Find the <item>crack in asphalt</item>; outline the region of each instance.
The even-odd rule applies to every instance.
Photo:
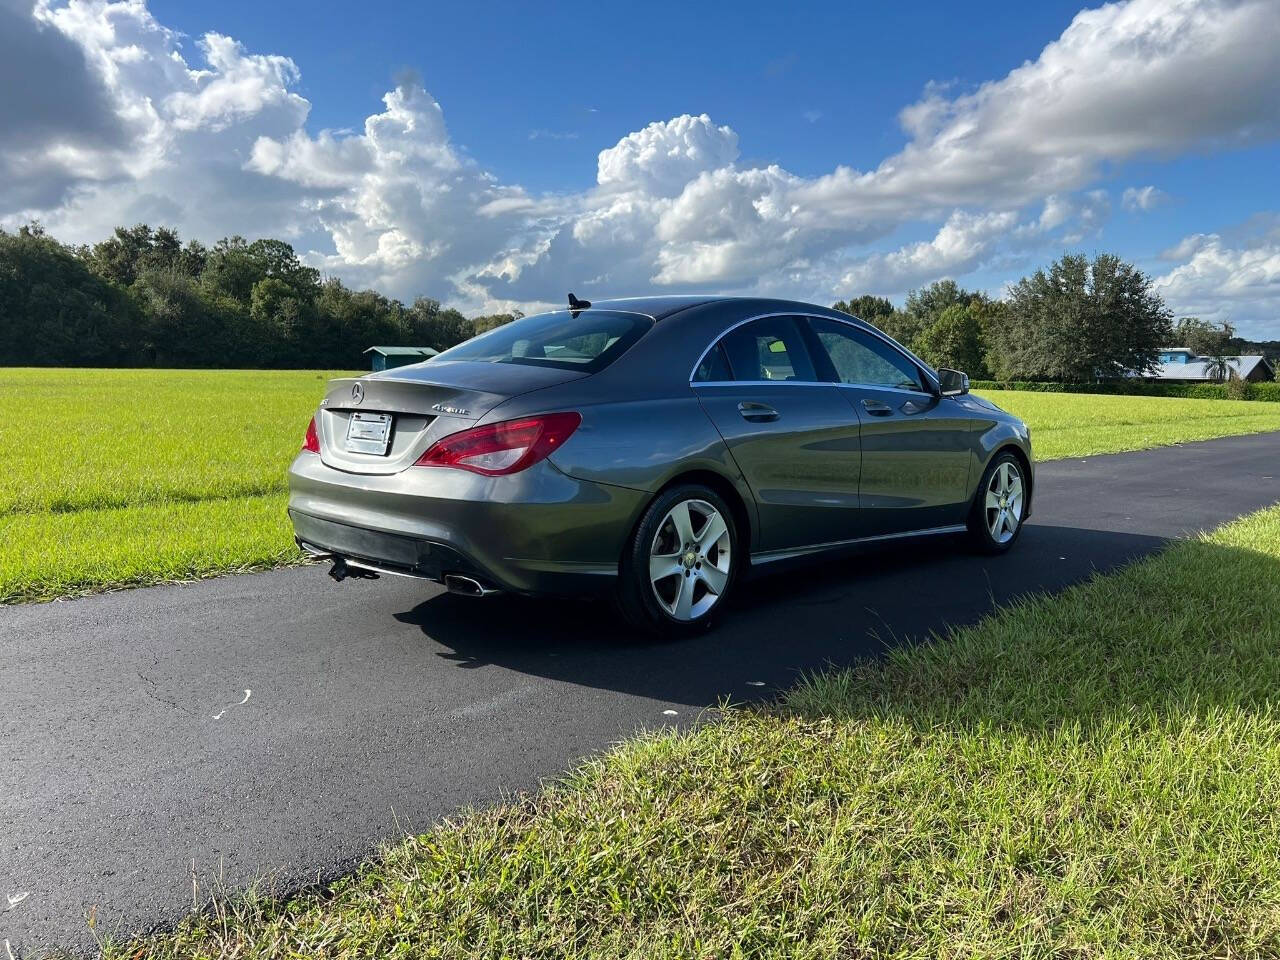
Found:
[[[177,710],[190,717],[194,717],[193,713],[174,699],[160,695],[158,683],[153,679],[137,671],[138,678],[148,685],[141,688],[144,695],[156,702]]]

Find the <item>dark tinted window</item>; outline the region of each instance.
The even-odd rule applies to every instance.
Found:
[[[794,317],[769,317],[750,322],[730,332],[721,341],[734,380],[743,381],[814,381],[816,377],[798,324]]]
[[[733,377],[723,346],[718,342],[705,356],[699,364],[694,376],[695,382],[714,382],[731,381]]]
[[[599,310],[583,310],[575,315],[567,310],[521,318],[456,346],[438,355],[433,362],[452,360],[525,364],[597,372],[612,362],[639,339],[652,326],[652,320],[641,315]]]
[[[901,388],[925,392],[926,388],[919,368],[911,359],[881,339],[847,324],[820,318],[809,318],[810,325],[834,369],[837,382]]]

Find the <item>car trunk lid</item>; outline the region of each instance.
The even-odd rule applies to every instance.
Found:
[[[512,397],[586,376],[578,371],[521,364],[457,361],[451,362],[430,361],[370,376],[331,380],[316,419],[323,461],[328,465],[351,473],[392,474],[409,467],[435,440],[471,426],[496,405]]]

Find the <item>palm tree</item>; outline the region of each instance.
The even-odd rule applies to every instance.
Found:
[[[1231,362],[1233,358],[1223,355],[1214,355],[1203,358],[1207,377],[1217,382],[1224,382],[1236,374]]]

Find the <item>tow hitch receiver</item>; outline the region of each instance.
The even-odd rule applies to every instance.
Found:
[[[348,565],[345,558],[340,556],[335,556],[329,574],[336,582],[341,582],[347,578],[366,579],[379,579],[379,575],[375,572],[357,567]]]

